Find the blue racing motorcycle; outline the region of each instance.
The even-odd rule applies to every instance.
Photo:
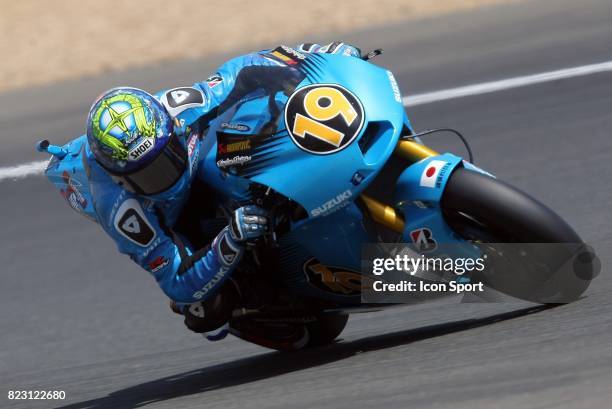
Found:
[[[210,123],[203,141],[201,171],[221,199],[219,205],[230,208],[252,202],[270,211],[270,232],[261,243],[249,249],[249,265],[238,269],[233,276],[246,290],[244,300],[230,322],[230,332],[242,339],[275,349],[295,349],[332,342],[342,332],[350,313],[380,309],[386,305],[362,303],[362,289],[367,278],[362,271],[362,247],[369,243],[407,243],[417,252],[437,255],[443,242],[519,265],[514,276],[486,275],[477,278],[499,291],[531,301],[552,303],[576,300],[587,288],[591,279],[564,280],[564,284],[547,290],[545,295],[516,290],[512,284],[526,280],[533,289],[548,280],[558,264],[576,257],[576,246],[556,250],[554,257],[535,254],[529,243],[559,243],[582,244],[582,240],[567,223],[546,206],[456,155],[436,152],[423,144],[419,134],[414,133],[405,112],[394,74],[367,61],[373,54],[360,59],[327,54],[297,55],[296,64],[287,68],[288,74],[223,107],[222,113]],[[65,155],[62,165],[46,173],[55,182],[69,169],[72,183],[88,183],[79,156]],[[502,252],[487,247],[485,243],[525,243],[519,250]],[[72,188],[65,184],[62,193],[71,201],[82,201]],[[531,252],[529,263],[546,267],[533,275],[525,262],[525,253]],[[54,148],[44,142],[42,148],[52,153]],[[78,203],[84,209],[92,204]]]

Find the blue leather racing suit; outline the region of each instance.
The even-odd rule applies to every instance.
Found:
[[[354,47],[337,42],[323,46],[312,44],[303,44],[295,48],[282,46],[275,49],[252,53],[235,58],[227,62],[208,78],[189,87],[180,87],[158,92],[156,96],[176,120],[178,132],[186,144],[189,158],[189,169],[182,184],[156,197],[141,197],[127,191],[117,184],[95,161],[89,152],[90,186],[98,222],[116,243],[120,252],[128,255],[137,263],[153,275],[166,295],[177,303],[190,304],[205,300],[222,286],[239,263],[244,252],[244,245],[232,239],[230,227],[220,226],[212,240],[200,247],[189,240],[176,226],[190,197],[193,181],[200,180],[206,184],[206,175],[198,173],[201,158],[200,151],[202,141],[206,133],[208,123],[222,111],[224,105],[238,99],[247,92],[267,81],[274,81],[280,69],[287,71],[293,57],[299,58],[302,52],[324,52],[344,55],[348,57],[359,57],[359,51]],[[203,219],[214,218],[215,209],[203,207],[198,217]],[[227,226],[227,218],[223,220]]]

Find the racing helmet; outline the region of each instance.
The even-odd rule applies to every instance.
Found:
[[[116,182],[127,190],[140,195],[148,196],[163,195],[170,191],[177,191],[178,183],[189,177],[187,151],[184,139],[178,136],[175,131],[174,121],[164,107],[153,95],[137,88],[121,87],[112,89],[102,94],[94,103],[89,112],[87,122],[87,140],[96,161],[111,177]]]

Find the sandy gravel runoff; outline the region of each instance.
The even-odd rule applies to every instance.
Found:
[[[197,57],[211,53],[252,46],[272,46],[285,43],[308,41],[308,33],[343,32],[391,22],[421,18],[486,5],[518,0],[255,0],[173,0],[127,0],[123,1],[85,0],[0,0],[0,53],[3,57],[0,66],[0,91],[41,84],[149,64],[171,59]]]

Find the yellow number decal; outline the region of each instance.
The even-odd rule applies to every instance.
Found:
[[[314,84],[297,90],[290,96],[285,107],[285,124],[292,141],[300,148],[312,154],[330,154],[346,148],[359,135],[365,119],[363,107],[355,95],[339,85],[331,84]]]
[[[300,114],[296,114],[296,116],[293,128],[293,134],[305,138],[307,133],[316,138],[333,145],[339,147],[342,141],[344,134],[326,125],[320,123],[304,116]]]
[[[339,271],[333,272],[326,266],[319,263],[311,266],[310,269],[316,274],[320,275],[322,283],[326,285],[331,291],[338,293],[349,294],[361,291],[362,287],[361,282],[362,276],[357,273],[346,271]]]
[[[339,147],[345,135],[341,132],[317,121],[327,121],[341,115],[345,122],[349,126],[354,122],[358,115],[349,101],[342,92],[334,88],[328,87],[320,87],[311,90],[304,96],[304,108],[309,117],[297,113],[293,129],[293,134],[305,138],[306,133],[318,139],[333,145]],[[328,102],[322,105],[323,101]]]
[[[337,89],[329,87],[320,87],[312,90],[307,93],[304,98],[304,106],[307,114],[312,118],[319,121],[326,121],[334,118],[339,115],[342,116],[347,125],[351,125],[358,116],[351,104],[342,92]],[[327,101],[327,104],[321,105],[322,101]]]

